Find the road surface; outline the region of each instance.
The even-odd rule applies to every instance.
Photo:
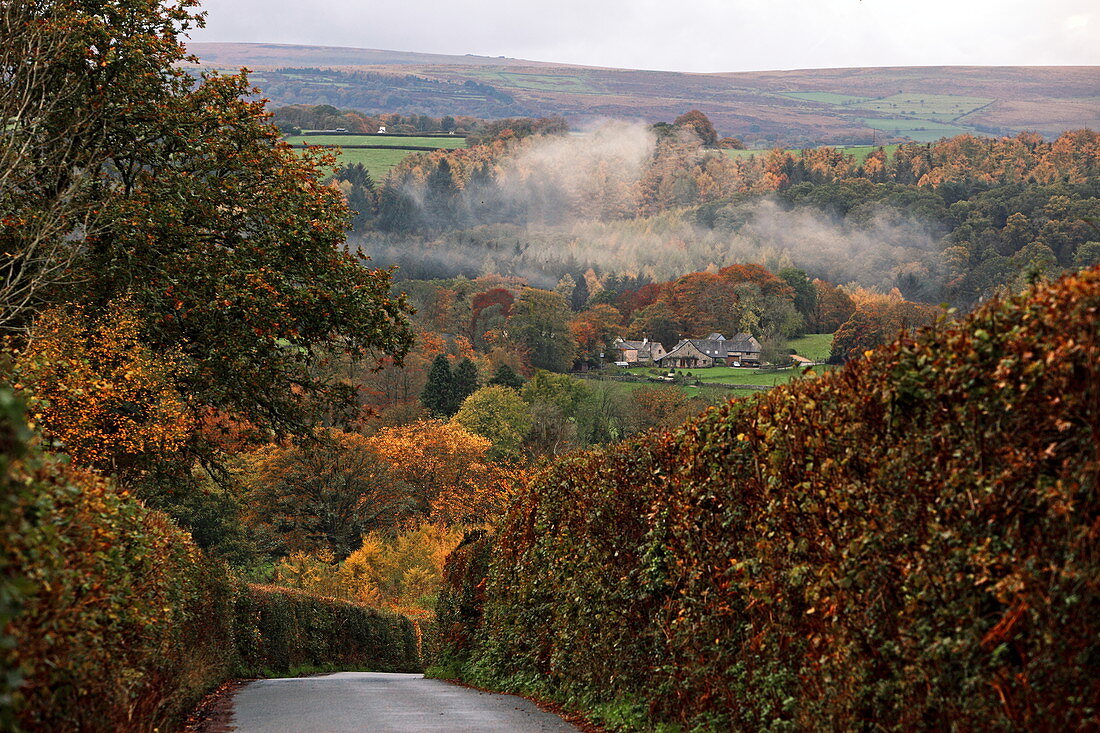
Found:
[[[540,710],[531,702],[515,696],[485,693],[414,674],[349,672],[301,678],[258,680],[244,685],[234,696],[231,724],[236,733],[410,733],[448,732],[576,733],[577,729],[557,716]]]

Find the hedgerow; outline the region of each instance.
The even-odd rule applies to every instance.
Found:
[[[421,669],[413,623],[406,617],[334,599],[317,597],[304,592],[270,586],[247,585],[237,599],[235,620],[240,664],[246,674],[286,673],[295,668],[348,667],[368,666],[375,671],[416,671]]]
[[[1100,272],[1095,269],[986,306],[962,322],[894,342],[832,374],[779,387],[758,398],[711,410],[680,430],[562,459],[531,479],[496,534],[479,542],[488,567],[455,554],[440,617],[453,656],[482,684],[533,689],[594,710],[645,700],[647,724],[671,723],[699,729],[1077,729],[1094,725],[1100,713],[1100,541],[1097,487],[1100,461]]]
[[[343,602],[241,584],[199,550],[188,535],[160,512],[150,510],[104,477],[72,467],[66,458],[25,446],[26,433],[9,389],[0,386],[0,442],[4,450],[4,482],[0,606],[4,628],[0,728],[21,727],[26,730],[143,731],[171,730],[204,692],[230,676],[286,671],[296,666],[339,666],[388,670],[419,668],[415,635],[408,619]]]

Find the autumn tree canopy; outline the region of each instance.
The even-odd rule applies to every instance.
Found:
[[[71,305],[97,315],[124,301],[136,338],[153,353],[175,353],[175,367],[164,377],[196,419],[212,410],[231,414],[279,434],[303,433],[324,414],[354,404],[354,391],[325,366],[336,357],[358,359],[405,354],[411,341],[403,299],[389,296],[390,273],[364,267],[342,248],[349,212],[340,192],[324,184],[326,157],[296,155],[268,122],[262,103],[245,101],[255,91],[243,75],[189,74],[179,34],[202,24],[195,0],[164,4],[126,0],[94,0],[82,3],[16,3],[3,5],[16,35],[37,29],[34,83],[56,84],[64,104],[41,103],[36,116],[4,116],[21,121],[6,138],[0,194],[18,213],[0,221],[0,242],[6,257],[33,258],[46,234],[69,249],[54,254],[68,269],[66,286],[40,288],[23,300],[23,321],[43,302]],[[56,211],[58,196],[96,212],[93,227],[78,213]],[[191,434],[187,448],[204,451],[201,433]],[[74,171],[85,177],[77,196],[72,189]],[[19,163],[13,166],[9,143],[18,145]],[[18,261],[7,261],[8,270],[24,268]],[[23,14],[9,18],[14,6]]]

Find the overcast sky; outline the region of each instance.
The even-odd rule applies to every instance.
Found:
[[[546,0],[542,2],[483,0],[391,0],[205,0],[209,27],[192,35],[194,41],[272,42],[459,54],[469,53],[602,66],[687,71],[730,71],[858,66],[971,64],[980,65],[1100,65],[1100,1],[1091,0]]]

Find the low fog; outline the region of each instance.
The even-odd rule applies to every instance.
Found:
[[[888,289],[896,286],[899,274],[935,270],[938,262],[937,231],[893,208],[861,212],[858,221],[839,219],[813,207],[789,207],[774,195],[740,196],[736,202],[719,206],[704,225],[692,209],[633,218],[643,186],[654,184],[644,176],[656,150],[656,138],[648,126],[610,121],[585,134],[528,139],[514,157],[497,163],[496,184],[489,190],[470,185],[459,194],[459,205],[466,210],[465,225],[436,234],[414,236],[372,233],[353,239],[349,245],[381,266],[397,265],[397,279],[413,279],[498,274],[519,276],[540,287],[552,287],[563,274],[594,269],[598,275],[641,275],[662,282],[688,273],[739,263],[758,263],[774,268],[791,264],[830,282]],[[684,155],[714,155],[712,151],[685,148]],[[417,206],[425,206],[420,192],[409,191]]]

